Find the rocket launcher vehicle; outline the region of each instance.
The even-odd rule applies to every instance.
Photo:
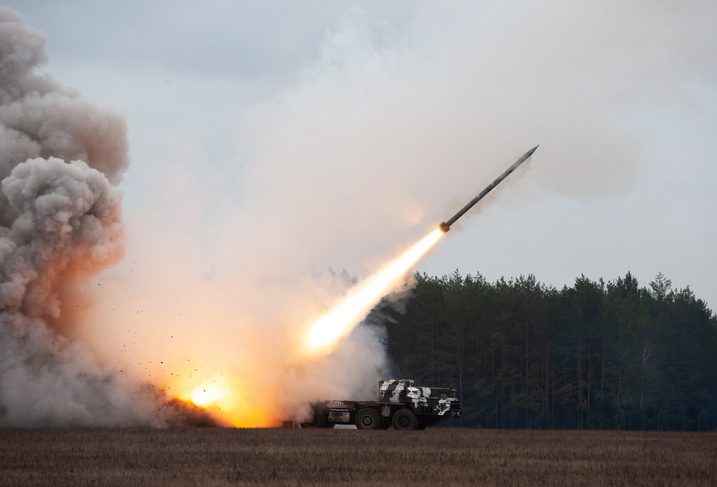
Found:
[[[440,224],[439,229],[445,233],[449,231],[451,226],[470,209],[506,178],[535,152],[538,146],[536,146],[527,152],[489,185],[477,196],[466,205],[449,220]]]

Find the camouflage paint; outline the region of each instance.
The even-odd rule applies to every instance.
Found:
[[[315,411],[323,416],[325,425],[330,426],[334,424],[351,424],[355,422],[358,411],[367,408],[371,408],[377,411],[382,419],[381,427],[386,428],[390,427],[394,414],[403,409],[409,409],[414,412],[423,426],[434,425],[452,417],[459,418],[462,414],[456,390],[448,388],[414,387],[414,380],[401,379],[397,380],[380,380],[379,385],[379,394],[378,401],[357,401],[331,400],[312,404]]]

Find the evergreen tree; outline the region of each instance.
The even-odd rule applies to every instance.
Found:
[[[532,275],[489,283],[479,274],[463,277],[457,270],[449,276],[416,275],[417,286],[401,310],[386,301],[378,306],[368,320],[384,323],[387,329],[387,348],[399,375],[427,385],[456,387],[465,413],[460,425],[500,428],[562,428],[692,430],[716,430],[717,422],[717,317],[689,289],[673,290],[671,282],[661,273],[645,288],[629,273],[610,282],[592,281],[581,275],[572,286],[559,290],[543,285]]]

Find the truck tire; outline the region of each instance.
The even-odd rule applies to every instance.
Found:
[[[380,429],[381,425],[381,418],[379,414],[375,409],[371,408],[363,408],[357,413],[355,422],[358,429],[362,429],[371,430]]]
[[[320,428],[325,427],[325,422],[324,415],[318,411],[314,411],[314,414],[310,421],[300,423],[301,428]]]
[[[393,417],[392,422],[393,425],[396,430],[416,430],[419,426],[419,422],[417,416],[410,409],[404,408],[396,412]]]

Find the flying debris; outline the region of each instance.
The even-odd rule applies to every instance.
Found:
[[[499,184],[519,166],[535,152],[538,147],[536,146],[527,152],[489,185],[483,191],[460,210],[449,220],[440,224],[439,226],[440,230],[444,233],[448,232],[453,223],[455,222]]]

